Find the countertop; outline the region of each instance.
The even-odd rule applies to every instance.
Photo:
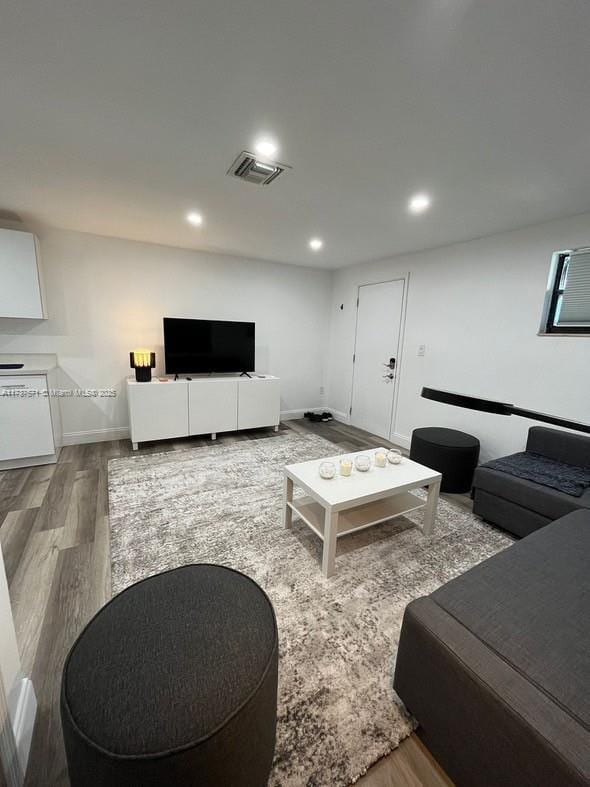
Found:
[[[8,376],[12,377],[15,376],[41,374],[45,374],[57,367],[57,357],[53,354],[0,354],[0,363],[24,363],[23,367],[19,369],[0,369],[0,376],[4,377]]]

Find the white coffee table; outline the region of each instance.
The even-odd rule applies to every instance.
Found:
[[[340,455],[285,466],[284,493],[284,527],[291,528],[293,511],[323,540],[322,571],[327,578],[334,573],[337,538],[388,520],[420,508],[424,508],[423,534],[430,535],[433,530],[442,475],[436,471],[405,458],[397,465],[388,464],[383,468],[373,466],[368,472],[353,471],[350,477],[337,476],[328,480],[320,478],[319,467],[322,461],[331,461],[339,468]],[[414,495],[411,491],[425,486],[429,487],[426,500]],[[306,497],[293,499],[294,484],[300,487],[307,493]],[[345,455],[353,460],[359,454],[367,454],[374,458],[375,449]]]

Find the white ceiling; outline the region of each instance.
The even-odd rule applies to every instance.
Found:
[[[590,209],[590,2],[582,0],[234,0],[3,0],[0,13],[0,209],[15,210],[27,220],[89,232],[330,268],[485,235]],[[281,143],[280,159],[294,170],[266,188],[225,177],[229,164],[262,131],[272,133]],[[433,194],[433,209],[419,217],[406,214],[407,198],[422,189]],[[203,212],[206,225],[196,230],[183,220],[190,208]],[[306,241],[315,234],[326,241],[319,255],[309,251]]]

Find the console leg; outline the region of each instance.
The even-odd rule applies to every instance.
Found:
[[[211,432],[211,438],[212,440],[216,440],[217,438],[217,433],[213,432],[212,434]]]
[[[136,442],[132,442],[132,449],[133,451],[137,451],[138,449],[138,443]]]
[[[275,425],[274,427],[274,431],[277,432],[279,431],[279,425]]]

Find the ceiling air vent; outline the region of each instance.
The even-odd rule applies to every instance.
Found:
[[[245,181],[259,185],[267,185],[274,181],[277,177],[290,168],[286,165],[271,161],[262,159],[246,151],[242,151],[234,161],[227,172],[228,175],[232,175]]]

